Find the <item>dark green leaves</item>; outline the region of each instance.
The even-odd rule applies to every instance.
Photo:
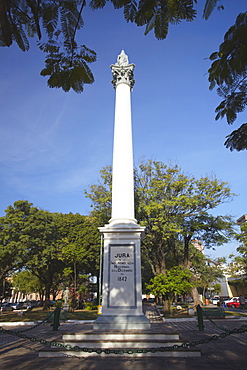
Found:
[[[106,5],[106,1],[108,0],[91,0],[89,4],[90,8],[94,10],[102,8]]]
[[[36,37],[43,42],[38,44],[41,50],[46,53],[45,62],[45,67],[41,72],[41,76],[49,76],[48,87],[62,88],[65,92],[71,89],[78,93],[83,91],[84,84],[93,83],[94,78],[88,64],[96,60],[96,53],[88,48],[85,54],[86,46],[79,47],[76,39],[77,33],[83,26],[83,11],[86,5],[86,0],[1,0],[0,5],[0,46],[11,46],[14,40],[22,51],[29,50],[29,38]],[[170,24],[177,24],[184,20],[193,21],[196,16],[196,12],[193,0],[90,0],[89,7],[94,10],[104,8],[107,1],[111,1],[115,9],[123,8],[124,17],[127,22],[132,22],[139,26],[145,26],[144,34],[146,35],[153,30],[156,38],[162,40],[167,37]],[[51,50],[52,46],[57,50]]]
[[[213,89],[217,85],[217,92],[223,99],[216,109],[216,120],[225,117],[228,124],[233,124],[237,118],[238,113],[243,112],[247,104],[247,19],[247,12],[238,15],[236,22],[225,34],[223,43],[219,47],[219,51],[211,54],[210,59],[214,61],[209,70],[209,75],[210,89]],[[246,129],[244,123],[240,129],[232,132],[225,143],[227,148],[239,150],[247,149],[247,144],[245,131]]]
[[[137,11],[137,2],[134,0],[125,5],[124,10],[124,16],[127,22],[134,22],[135,20],[136,15]]]
[[[40,41],[44,36],[48,36],[48,41],[38,44],[40,50],[46,53],[45,63],[45,67],[41,72],[41,76],[50,76],[48,80],[48,86],[54,88],[61,88],[65,91],[72,89],[78,93],[83,91],[84,84],[90,84],[94,82],[94,77],[88,65],[96,60],[96,53],[85,46],[78,46],[75,38],[77,31],[83,27],[82,11],[85,5],[85,0],[72,0],[62,1],[42,0],[38,1],[32,0],[8,0],[0,2],[0,46],[10,46],[15,40],[21,50],[25,51],[29,49],[29,42],[27,38],[37,36]]]
[[[206,0],[206,1],[203,13],[203,17],[206,21],[208,19],[216,6],[216,5],[219,0]],[[217,7],[219,11],[221,8],[223,11],[224,7],[225,6],[221,5]]]
[[[247,137],[247,123],[245,123],[241,125],[239,129],[235,130],[229,135],[226,137],[227,139],[224,144],[224,145],[232,151],[235,150],[240,151],[246,149]]]
[[[170,23],[171,24],[177,24],[182,21],[180,20],[193,21],[196,16],[196,11],[194,8],[194,2],[191,0],[141,0],[137,1],[133,0],[110,0],[115,8],[124,8],[124,16],[127,22],[131,22],[136,23],[137,26],[145,26],[144,34],[147,35],[153,29],[156,39],[165,39],[167,36]],[[107,0],[91,0],[90,7],[93,9],[103,8],[105,5]]]
[[[54,88],[54,87],[59,88],[60,87],[66,92],[72,89],[76,92],[79,93],[83,91],[83,84],[90,84],[94,82],[94,78],[92,73],[89,67],[88,68],[88,63],[94,62],[96,59],[96,53],[82,45],[76,54],[74,49],[73,58],[65,52],[60,52],[58,48],[54,47],[54,45],[48,45],[48,49],[52,50],[48,54],[46,60],[45,59],[46,66],[41,72],[41,76],[51,76],[48,80],[48,86]],[[47,46],[42,45],[43,48]]]
[[[134,19],[134,9],[133,5],[130,14],[131,19],[125,18],[128,20],[133,21],[139,26],[146,25],[145,34],[147,34],[153,29],[157,39],[164,39],[167,37],[169,26],[169,24],[177,24],[182,21],[180,20],[193,21],[196,16],[196,12],[193,6],[193,1],[185,0],[180,1],[176,0],[166,0],[162,1],[150,0],[140,0]],[[125,16],[129,16],[127,11]]]

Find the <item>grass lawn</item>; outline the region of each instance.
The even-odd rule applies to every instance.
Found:
[[[164,311],[161,309],[160,308],[160,313],[163,314],[164,318],[189,318],[193,317],[188,314],[188,309],[185,309],[177,311],[173,310],[173,312],[169,314],[164,315]],[[238,316],[246,317],[247,315],[247,313],[240,310],[239,312],[234,311],[228,311],[226,308],[225,311],[225,315],[234,317]],[[207,310],[208,312],[211,308],[213,312],[217,307],[212,307],[204,306],[201,308],[207,308]],[[196,316],[196,315],[197,314],[193,315]]]
[[[41,321],[51,314],[53,310],[47,311],[43,311],[43,309],[41,308],[36,308],[31,311],[26,311],[23,312],[23,316],[18,315],[18,311],[4,312],[0,315],[0,323],[3,322],[28,322]],[[97,310],[77,310],[74,312],[70,312],[66,313],[66,318],[63,311],[61,314],[61,319],[65,319],[74,320],[72,319],[81,320],[95,320],[98,316]]]

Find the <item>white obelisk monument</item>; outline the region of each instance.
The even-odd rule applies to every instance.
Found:
[[[116,64],[111,66],[113,78],[112,82],[116,92],[115,112],[114,135],[112,181],[112,213],[110,223],[99,229],[104,237],[104,252],[103,275],[102,298],[102,313],[96,320],[93,326],[95,330],[126,330],[137,329],[142,330],[150,328],[150,323],[142,311],[141,259],[140,252],[141,237],[144,232],[144,228],[138,225],[135,219],[134,210],[134,184],[133,161],[132,127],[131,112],[131,99],[130,94],[134,84],[133,73],[135,65],[129,63],[127,55],[122,51],[117,60]]]

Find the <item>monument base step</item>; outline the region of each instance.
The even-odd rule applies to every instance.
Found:
[[[177,349],[170,349],[163,352],[159,351],[149,351],[145,353],[138,353],[136,352],[132,353],[134,349],[129,349],[128,353],[105,353],[103,350],[100,354],[100,351],[96,352],[87,352],[70,350],[56,349],[51,349],[47,350],[43,350],[39,352],[39,357],[49,357],[53,358],[60,357],[80,357],[84,358],[93,357],[104,357],[111,358],[109,357],[121,358],[125,357],[126,358],[132,358],[155,357],[201,357],[201,350],[181,349],[183,350]],[[128,349],[124,350],[128,351]]]
[[[136,332],[132,331],[132,332],[127,331],[115,332],[103,332],[105,333],[94,331],[86,331],[88,332],[71,333],[67,333],[62,336],[63,342],[74,341],[86,341],[84,340],[91,341],[137,341],[135,342],[144,341],[175,341],[179,340],[179,333],[175,332],[170,333],[158,332]]]
[[[94,321],[93,328],[95,330],[103,331],[110,330],[117,330],[115,331],[124,330],[148,330],[151,328],[151,324],[148,318],[144,315],[131,316],[131,315],[127,316],[123,316],[119,315],[118,316],[108,315],[103,315],[103,314],[98,316],[98,318]]]
[[[149,332],[108,332],[104,333],[95,331],[88,331],[90,332],[72,333],[64,334],[62,338],[62,342],[53,341],[54,345],[51,349],[45,349],[39,352],[39,357],[60,357],[64,356],[85,357],[126,357],[130,358],[153,357],[196,357],[201,356],[201,351],[192,349],[186,348],[186,342],[179,339],[179,333]],[[185,347],[179,347],[183,345]]]

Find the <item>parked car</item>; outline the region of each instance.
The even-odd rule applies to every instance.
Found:
[[[5,302],[7,303],[3,303],[1,306],[1,310],[2,312],[5,311],[13,311],[13,306],[12,308],[11,303]]]
[[[241,304],[240,305],[240,301],[238,297],[233,297],[231,300],[226,303],[226,306],[229,307],[240,308]],[[245,305],[242,307],[247,308],[247,299],[245,299]]]
[[[20,310],[24,308],[24,306],[22,302],[18,302],[16,303],[10,303],[10,304],[13,308],[13,310]]]
[[[232,307],[239,308],[240,306],[239,298],[235,297],[232,299],[232,301],[227,302],[226,305],[228,307]]]
[[[218,301],[219,303],[220,297],[218,296],[214,296],[212,299],[212,304],[217,305]]]
[[[239,298],[240,297],[232,297],[232,298],[225,300],[225,301],[226,307],[228,303],[236,302]]]

